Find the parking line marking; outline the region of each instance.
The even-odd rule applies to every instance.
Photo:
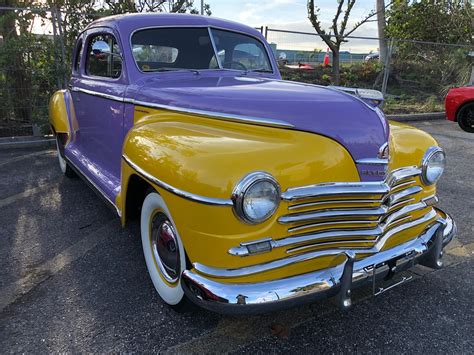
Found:
[[[4,207],[8,205],[24,198],[29,197],[37,193],[47,189],[51,188],[52,184],[47,184],[45,185],[41,185],[37,187],[25,190],[24,192],[10,196],[6,198],[0,200],[0,208]]]
[[[98,229],[64,250],[59,254],[33,269],[24,277],[11,284],[0,289],[0,313],[6,307],[22,296],[28,293],[40,284],[57,273],[66,266],[85,255],[89,251],[93,249],[100,241],[105,234],[106,230],[116,225],[119,226],[117,220],[113,219]]]
[[[24,155],[19,156],[0,163],[0,167],[5,165],[20,161],[26,159],[37,156],[44,155],[49,155],[57,152],[53,150],[44,150],[42,151],[36,152]]]

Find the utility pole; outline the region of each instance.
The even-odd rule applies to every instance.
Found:
[[[385,63],[385,59],[387,55],[387,42],[385,38],[385,5],[384,0],[376,0],[377,22],[378,26],[379,48],[379,63]]]
[[[200,14],[203,15],[204,15],[204,0],[201,0],[201,9]]]

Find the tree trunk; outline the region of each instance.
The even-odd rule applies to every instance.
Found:
[[[386,24],[385,15],[385,5],[384,0],[376,0],[377,22],[378,26],[379,48],[379,62],[383,64],[385,63],[385,59],[387,54],[387,42],[385,39],[385,28]]]
[[[332,81],[334,85],[339,85],[340,83],[340,59],[339,48],[332,50],[332,72],[333,76]]]

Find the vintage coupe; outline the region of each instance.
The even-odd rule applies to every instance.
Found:
[[[473,85],[450,89],[445,100],[445,106],[446,118],[451,121],[457,122],[461,129],[467,132],[474,133],[474,83]]]
[[[430,135],[409,126],[387,121],[379,107],[381,97],[374,91],[316,86],[282,80],[270,47],[258,31],[233,22],[193,15],[142,14],[104,18],[91,23],[79,36],[73,56],[74,60],[69,89],[56,92],[50,102],[50,122],[57,139],[58,156],[61,169],[66,176],[80,175],[114,208],[124,225],[133,218],[139,218],[144,255],[151,279],[158,293],[167,304],[179,308],[188,300],[211,310],[230,313],[257,313],[314,301],[322,297],[333,297],[343,309],[351,306],[351,290],[365,284],[372,285],[375,295],[383,292],[378,283],[417,263],[439,269],[444,247],[456,234],[456,226],[449,215],[437,208],[436,184],[444,170],[445,154]]]

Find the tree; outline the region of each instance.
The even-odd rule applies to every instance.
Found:
[[[340,70],[339,66],[340,60],[340,48],[342,43],[346,42],[346,38],[377,14],[375,10],[371,11],[368,15],[348,29],[348,21],[352,10],[357,0],[338,0],[338,5],[333,19],[332,24],[328,30],[323,29],[320,21],[319,12],[319,8],[315,4],[314,0],[308,0],[307,6],[308,12],[308,17],[312,25],[318,34],[330,49],[333,55],[333,66],[332,71],[334,84],[338,85],[340,81]],[[344,4],[346,5],[344,10]]]
[[[0,76],[2,87],[2,107],[0,120],[8,117],[10,122],[19,122],[28,123],[31,119],[31,105],[28,104],[31,99],[31,73],[26,66],[26,54],[25,47],[30,41],[24,36],[28,34],[28,24],[31,19],[31,14],[26,14],[18,15],[15,11],[9,10],[0,10],[0,36],[3,40],[0,56]],[[14,7],[19,5],[16,0],[0,0],[0,6],[5,7]],[[13,112],[10,114],[7,113],[8,105]]]
[[[393,38],[444,43],[473,45],[473,18],[474,14],[471,1],[469,0],[421,0],[414,2],[407,0],[395,0],[391,8],[387,13],[388,17],[388,21],[386,31],[388,36]]]
[[[402,83],[412,79],[408,74],[412,72],[417,81],[422,81],[425,89],[434,86],[440,87],[440,95],[443,95],[446,90],[454,85],[463,85],[468,82],[471,69],[471,64],[467,54],[474,44],[473,33],[473,22],[474,13],[471,1],[467,0],[420,0],[415,2],[407,0],[395,0],[387,14],[387,25],[386,30],[387,36],[396,39],[396,56],[393,61],[395,68],[394,76]],[[427,83],[428,78],[435,78],[436,83]]]
[[[104,2],[110,10],[111,14],[119,14],[132,12],[159,12],[182,13],[188,12],[190,13],[197,14],[201,12],[194,6],[194,0],[122,0],[104,0]],[[212,15],[209,4],[204,4],[204,13],[209,16]]]

